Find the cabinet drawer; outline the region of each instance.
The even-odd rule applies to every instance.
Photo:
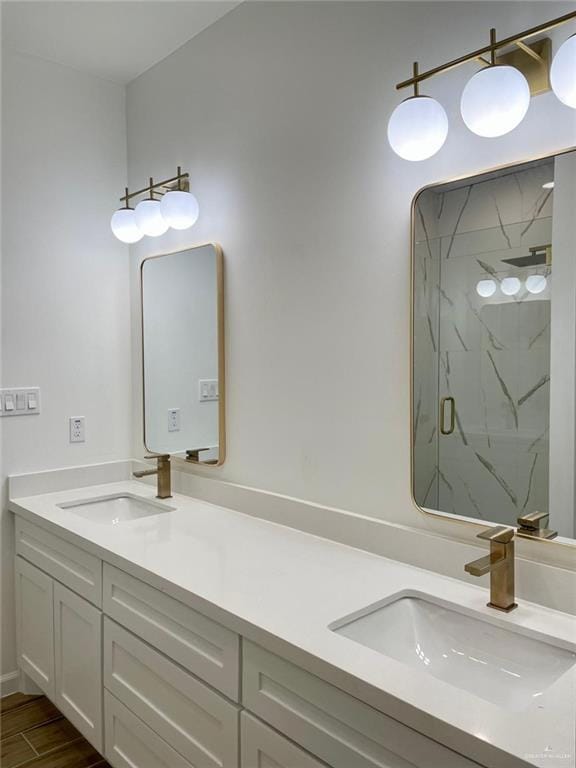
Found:
[[[236,768],[238,764],[239,709],[139,639],[106,617],[104,636],[104,686],[196,768]]]
[[[102,681],[102,615],[101,611],[59,583],[54,583],[54,594],[55,703],[60,710],[78,729],[98,751],[102,752],[102,722],[103,718]]]
[[[54,695],[53,590],[53,579],[21,558],[16,556],[15,565],[16,630],[18,665],[51,699]]]
[[[261,722],[244,711],[241,718],[242,768],[326,768],[324,764],[319,762],[295,745]]]
[[[105,613],[119,623],[123,625],[235,701],[239,699],[239,639],[238,635],[169,596],[116,568],[105,563],[103,586],[103,604]]]
[[[98,558],[24,519],[16,516],[16,552],[100,608],[102,600],[102,561]]]
[[[313,675],[249,642],[245,642],[243,662],[243,702],[246,707],[334,768],[477,768],[477,764],[433,741]]]
[[[114,768],[194,768],[187,761],[112,695],[106,691],[104,704],[105,712],[105,756]]]

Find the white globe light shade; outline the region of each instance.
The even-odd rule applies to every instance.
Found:
[[[519,279],[515,277],[505,277],[501,282],[501,289],[504,294],[508,296],[516,295],[520,291],[521,283]]]
[[[404,159],[412,161],[420,161],[429,158],[439,151],[446,139],[448,132],[448,119],[444,108],[435,100],[429,97],[421,96],[415,96],[407,99],[399,104],[391,115],[388,125],[388,140],[395,153]]]
[[[576,108],[576,35],[573,35],[562,44],[553,59],[550,72],[550,80],[553,91],[560,101],[572,108]]]
[[[198,203],[194,195],[188,192],[175,190],[166,193],[163,197],[160,204],[160,210],[165,221],[173,228],[177,230],[183,230],[193,226],[197,221],[199,214],[199,208]]]
[[[547,285],[547,278],[543,275],[536,275],[530,275],[526,280],[526,288],[529,292],[533,294],[537,294],[541,293],[546,289]]]
[[[135,211],[135,217],[136,223],[140,230],[145,234],[152,237],[163,235],[168,230],[169,225],[163,218],[160,208],[160,202],[156,200],[146,199],[137,204]]]
[[[128,208],[124,208],[116,211],[113,215],[110,223],[113,234],[122,242],[130,244],[135,243],[142,239],[143,233],[139,228],[136,222],[134,209]]]
[[[524,75],[514,67],[497,65],[488,67],[476,73],[465,86],[461,99],[461,114],[466,125],[474,133],[483,137],[496,137],[504,135],[517,127],[524,117],[530,104],[530,88]]]
[[[476,288],[478,295],[484,298],[488,298],[495,294],[496,288],[496,284],[494,280],[489,279],[485,279],[478,282]]]

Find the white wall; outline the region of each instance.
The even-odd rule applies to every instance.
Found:
[[[129,265],[127,249],[112,236],[108,223],[115,200],[125,187],[126,155],[124,88],[64,67],[4,50],[3,73],[3,204],[2,386],[40,386],[42,401],[42,415],[2,419],[3,445],[2,487],[5,501],[5,478],[9,474],[123,458],[130,454],[130,374]],[[3,585],[2,616],[2,673],[15,670],[11,515],[2,512],[2,563]],[[68,416],[86,417],[86,443],[70,445],[68,441]]]
[[[410,493],[409,400],[409,223],[411,199],[422,185],[555,151],[576,143],[576,114],[549,93],[534,99],[524,123],[512,134],[494,141],[469,134],[458,114],[459,93],[475,69],[473,63],[431,81],[423,91],[441,99],[449,112],[450,135],[439,155],[419,165],[402,161],[391,152],[386,139],[387,118],[400,97],[393,85],[410,74],[414,57],[428,68],[483,44],[494,24],[502,37],[573,9],[570,3],[359,3],[253,3],[242,5],[128,86],[129,179],[139,186],[151,175],[170,175],[178,163],[191,173],[191,188],[201,203],[200,221],[193,230],[144,241],[133,248],[133,280],[136,287],[138,260],[143,256],[212,240],[222,243],[226,267],[228,426],[228,458],[222,470],[210,470],[212,476],[414,526],[435,525],[412,505]],[[135,398],[134,447],[141,450],[139,404]],[[138,345],[133,346],[135,387],[138,381]],[[562,40],[576,30],[573,23],[554,36]]]

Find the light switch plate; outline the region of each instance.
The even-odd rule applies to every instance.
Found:
[[[201,402],[210,401],[218,401],[219,397],[218,386],[218,379],[207,379],[205,380],[199,380],[199,399]]]
[[[8,388],[0,389],[0,416],[13,416],[36,415],[40,413],[40,389],[37,387],[21,387],[19,388]]]

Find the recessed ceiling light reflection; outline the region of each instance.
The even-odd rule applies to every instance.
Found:
[[[554,181],[551,181],[544,183],[542,186],[543,189],[553,189],[554,187],[555,182]]]
[[[480,280],[477,284],[476,291],[480,297],[487,298],[493,296],[496,290],[496,284],[494,280],[489,279]]]
[[[547,278],[543,275],[534,274],[536,275],[530,275],[526,280],[526,288],[529,292],[533,294],[537,294],[541,293],[546,289],[547,285]]]
[[[519,279],[515,277],[507,277],[502,280],[501,285],[501,289],[504,294],[508,296],[512,296],[516,295],[520,291],[521,283]]]

